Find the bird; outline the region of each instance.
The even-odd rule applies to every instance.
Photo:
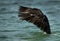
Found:
[[[23,6],[20,6],[19,9],[18,17],[21,17],[22,20],[25,20],[34,24],[35,25],[44,32],[48,33],[46,34],[51,34],[51,31],[49,21],[46,15],[44,14],[43,13],[40,9],[36,8],[32,8]]]

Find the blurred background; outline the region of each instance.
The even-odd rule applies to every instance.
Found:
[[[0,41],[60,41],[60,0],[0,0]],[[50,35],[44,35],[39,28],[38,28],[33,24],[19,19],[18,14],[19,10],[19,6],[25,6],[35,8],[41,9],[42,12],[48,17],[51,29],[52,34]]]

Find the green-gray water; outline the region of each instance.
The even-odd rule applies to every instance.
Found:
[[[0,0],[0,41],[60,41],[60,0]],[[51,35],[44,35],[41,31],[41,30],[31,23],[29,23],[25,21],[19,19],[18,14],[18,10],[20,5],[26,6],[29,7],[37,8],[41,9],[43,13],[47,16],[49,20],[52,33]]]

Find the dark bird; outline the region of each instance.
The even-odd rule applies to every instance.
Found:
[[[46,34],[51,34],[51,32],[49,22],[47,16],[43,14],[41,10],[36,8],[32,8],[28,7],[20,6],[19,11],[19,15],[17,16],[21,17],[22,20],[25,20],[34,24],[39,28],[42,30],[44,30],[42,31],[48,33]]]

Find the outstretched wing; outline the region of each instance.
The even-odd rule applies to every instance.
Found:
[[[21,6],[20,10],[19,8],[19,12],[22,12],[20,13],[19,13],[19,17],[22,17],[22,19],[30,22],[36,25],[37,26],[39,26],[37,27],[42,29],[40,30],[42,30],[48,34],[52,33],[51,32],[49,22],[47,16],[43,14],[41,10],[36,8],[30,8]]]

